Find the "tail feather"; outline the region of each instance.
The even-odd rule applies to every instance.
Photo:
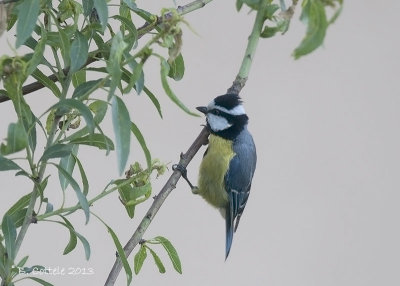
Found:
[[[225,260],[228,258],[230,251],[233,239],[233,231],[234,233],[233,224],[233,220],[231,212],[228,208],[226,211],[226,218],[225,216],[226,224],[226,247]]]

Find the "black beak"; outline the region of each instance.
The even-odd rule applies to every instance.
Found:
[[[207,107],[203,106],[199,106],[201,107],[196,107],[197,110],[204,114],[208,113],[207,112]]]

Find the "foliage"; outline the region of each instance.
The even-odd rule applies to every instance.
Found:
[[[0,90],[1,101],[11,100],[18,120],[9,124],[6,139],[0,144],[0,171],[9,171],[18,176],[24,176],[32,182],[32,191],[24,195],[8,209],[2,219],[0,239],[0,275],[3,285],[14,285],[20,269],[26,274],[44,267],[37,265],[27,266],[28,256],[19,261],[15,261],[30,223],[45,221],[57,224],[67,229],[70,238],[62,254],[72,253],[80,241],[85,251],[85,258],[89,260],[91,251],[90,244],[82,234],[78,233],[67,217],[78,210],[82,210],[87,224],[91,217],[91,204],[116,191],[130,218],[134,218],[136,207],[147,200],[152,194],[151,173],[157,171],[157,177],[165,172],[166,166],[157,159],[153,159],[140,129],[132,120],[124,99],[134,94],[147,96],[162,119],[162,110],[157,97],[146,84],[145,75],[147,63],[150,57],[160,61],[160,81],[166,95],[183,111],[191,115],[196,115],[179,99],[170,86],[170,80],[178,81],[183,78],[185,69],[184,59],[181,52],[182,42],[182,24],[187,24],[181,15],[202,7],[206,1],[195,1],[177,9],[162,9],[159,17],[139,8],[134,0],[109,1],[105,0],[18,0],[0,4],[0,35],[6,30],[16,31],[15,48],[24,46],[32,51],[22,56],[1,55],[0,60],[0,77],[4,90]],[[113,179],[98,195],[93,193],[79,154],[81,147],[105,150],[107,155],[112,151],[116,151],[118,171],[121,175],[127,166],[133,137],[137,139],[146,159],[146,169],[137,162],[130,166],[125,178]],[[309,53],[322,45],[328,26],[335,21],[343,5],[342,0],[302,0],[300,20],[307,24],[306,35],[293,53],[296,59]],[[293,0],[287,9],[284,1],[260,0],[236,0],[237,11],[245,6],[262,13],[262,30],[257,37],[268,38],[287,32],[298,1]],[[167,269],[151,245],[161,245],[167,253],[175,270],[182,274],[182,266],[176,250],[166,238],[159,236],[149,240],[142,240],[134,261],[133,271],[138,274],[149,252],[161,274]],[[24,95],[37,90],[38,86],[49,90],[56,102],[40,115],[33,113],[30,106],[24,99]],[[47,198],[48,167],[57,171],[62,193],[63,204],[56,206]],[[99,216],[94,215],[103,222],[114,243],[125,270],[128,286],[132,279],[132,269],[117,235]],[[114,135],[105,134],[102,128],[107,112],[111,113]],[[65,192],[69,187],[75,192],[76,205],[64,206]],[[38,277],[23,276],[43,285],[52,285]],[[116,14],[110,14],[110,4],[117,4],[119,9]],[[45,139],[45,146],[37,146],[39,136]],[[27,164],[21,164],[16,158],[17,154],[25,159]],[[35,79],[37,83],[23,86],[28,79]],[[328,20],[327,9],[333,9],[333,16]],[[139,29],[136,25],[144,20],[145,24]],[[147,38],[139,43],[139,39],[146,34]],[[98,79],[88,81],[94,74]],[[94,67],[90,65],[94,62],[99,63]],[[99,90],[105,91],[101,97]]]

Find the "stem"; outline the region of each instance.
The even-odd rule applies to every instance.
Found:
[[[125,255],[128,257],[142,238],[145,232],[160,208],[170,193],[172,192],[181,176],[180,172],[176,170],[172,174],[164,186],[154,200],[153,203],[132,236],[128,241],[124,248]],[[248,41],[248,44],[243,61],[238,74],[232,86],[228,90],[228,92],[232,90],[237,92],[237,95],[243,87],[248,76],[259,38],[265,19],[264,15],[268,4],[267,0],[264,0],[261,4],[256,16],[254,26]],[[207,144],[209,131],[204,127],[198,136],[185,154],[182,154],[179,164],[186,168],[201,146]],[[105,283],[105,286],[110,286],[114,285],[119,274],[122,268],[122,264],[121,260],[118,256],[113,266]],[[206,1],[198,1],[202,3]]]
[[[172,173],[172,174],[162,189],[156,197],[153,202],[151,206],[142,220],[135,232],[124,247],[124,251],[127,256],[131,255],[130,254],[142,238],[149,225],[168,196],[176,186],[176,184],[181,177],[181,173],[177,170]],[[180,159],[179,164],[186,167],[195,155],[202,145],[206,145],[208,134],[208,129],[204,128],[185,154],[182,154]],[[105,284],[107,286],[114,285],[121,269],[122,269],[122,263],[120,259],[121,258],[117,258],[109,275]]]
[[[40,166],[39,172],[38,173],[37,182],[33,188],[28,206],[25,217],[20,230],[16,239],[15,248],[15,254],[16,256],[22,243],[32,219],[33,209],[35,205],[38,193],[38,186],[41,182],[47,165],[47,161],[43,161]],[[46,144],[45,150],[50,147],[53,142],[57,127],[59,119],[61,119],[56,117],[54,120],[52,128]]]
[[[167,21],[173,15],[168,13],[162,17],[157,17],[157,21],[151,22],[152,23],[147,22],[141,27],[137,30],[138,34],[138,38],[139,40],[142,36],[151,31],[164,21]],[[179,6],[177,9],[178,15],[184,15],[188,13],[192,12],[203,7],[207,4],[213,0],[196,0],[192,2],[183,6]],[[23,95],[31,93],[45,87],[42,83],[38,81],[27,85],[23,87]],[[90,64],[99,60],[96,56],[99,52],[98,50],[90,53],[90,54],[95,55],[88,58],[87,61],[82,68],[83,68]],[[0,91],[0,103],[10,100],[6,93]],[[59,80],[56,74],[52,74],[47,78],[55,83]],[[62,70],[65,76],[69,71],[69,67]],[[105,45],[110,42],[109,40]]]
[[[265,15],[266,9],[268,5],[268,1],[264,0],[260,5],[259,9],[257,12],[256,18],[253,27],[252,31],[249,37],[247,46],[238,75],[232,85],[228,90],[228,93],[239,94],[241,90],[244,86],[247,80],[249,73],[251,67],[262,30],[265,19]]]

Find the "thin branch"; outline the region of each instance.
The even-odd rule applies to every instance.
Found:
[[[172,192],[181,176],[180,172],[176,169],[172,174],[162,189],[153,201],[153,203],[136,230],[132,236],[128,241],[124,248],[125,255],[128,257],[140,241],[151,222],[166,199],[168,195]],[[247,79],[260,35],[263,24],[265,20],[264,16],[268,2],[264,0],[259,9],[256,17],[252,32],[248,39],[248,43],[244,58],[238,75],[232,85],[228,90],[228,92],[234,92],[238,94],[244,86]],[[185,154],[182,154],[179,164],[186,168],[201,146],[207,144],[209,132],[207,128],[203,128],[198,136]],[[122,268],[122,264],[121,259],[117,257],[104,286],[110,286],[114,285],[119,274]]]
[[[157,17],[157,21],[153,23],[147,22],[141,27],[137,29],[138,35],[138,40],[140,38],[154,29],[160,24],[164,21],[168,21],[172,16],[172,12],[166,14],[162,17]],[[203,7],[207,4],[213,0],[197,0],[183,6],[179,6],[176,10],[179,15],[184,15],[188,13],[192,12]],[[40,89],[45,86],[40,82],[38,81],[27,85],[23,87],[23,95],[31,93]],[[90,64],[94,62],[99,60],[98,56],[97,58],[98,50],[90,53],[97,55],[93,57],[89,57],[87,61],[83,67],[85,67]],[[5,91],[0,90],[0,103],[10,100]],[[49,80],[56,82],[58,81],[58,77],[54,74],[48,76]],[[67,74],[70,68],[66,68],[61,71],[65,74]]]

